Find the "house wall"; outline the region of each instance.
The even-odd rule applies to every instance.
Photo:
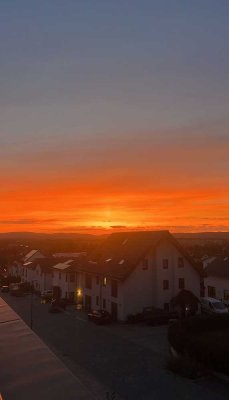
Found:
[[[20,264],[16,262],[13,263],[15,264],[10,265],[8,268],[8,273],[11,275],[17,277],[15,276],[20,276]]]
[[[111,279],[108,277],[103,277],[96,274],[90,274],[92,281],[92,285],[91,289],[85,288],[86,275],[90,275],[83,272],[77,274],[78,279],[77,280],[77,289],[81,289],[82,293],[83,301],[84,306],[85,304],[85,296],[91,296],[91,309],[106,309],[106,311],[111,312],[112,310],[112,303],[117,303],[117,309],[118,319],[122,319],[123,312],[122,291],[122,283],[118,282],[118,297],[112,297],[111,292]],[[104,308],[103,300],[105,300],[106,304]],[[106,283],[104,286],[104,278],[106,278]],[[97,277],[99,277],[99,283],[97,283]],[[98,304],[97,302],[98,299]]]
[[[122,318],[125,319],[130,314],[142,313],[144,307],[152,306],[155,302],[156,293],[155,289],[156,289],[155,273],[156,269],[155,262],[155,258],[153,254],[149,254],[144,258],[148,260],[148,268],[143,270],[143,263],[141,262],[128,277],[123,283],[123,311]]]
[[[134,314],[142,312],[143,308],[146,307],[152,306],[163,309],[166,303],[169,307],[170,300],[179,293],[179,278],[183,278],[185,284],[184,288],[190,291],[199,298],[200,296],[200,277],[198,273],[189,262],[188,262],[171,242],[165,240],[157,246],[154,252],[151,252],[145,257],[148,261],[148,269],[143,269],[142,261],[124,282],[123,285],[123,320],[130,314]],[[178,257],[182,257],[184,261],[184,267],[178,267]],[[163,290],[163,282],[164,280],[168,281],[169,287],[167,290]],[[163,259],[168,259],[168,269],[163,268]]]
[[[35,288],[41,292],[42,292],[46,290],[52,290],[52,273],[50,272],[43,272],[39,264],[37,264],[35,272],[36,276]]]
[[[146,270],[144,263],[141,261],[128,277],[123,281],[118,281],[118,298],[112,298],[111,293],[111,279],[107,277],[106,286],[96,284],[96,274],[91,274],[92,278],[92,289],[85,288],[85,278],[86,274],[82,272],[78,274],[77,288],[82,290],[83,299],[85,304],[85,295],[91,296],[91,307],[94,309],[104,308],[101,300],[106,299],[106,310],[111,312],[111,306],[112,302],[117,303],[118,315],[118,320],[125,320],[129,314],[141,313],[144,307],[150,307],[152,306],[163,309],[165,304],[169,306],[171,299],[177,295],[181,289],[179,289],[179,278],[183,278],[185,284],[184,288],[190,291],[199,298],[200,296],[200,278],[199,274],[170,241],[165,240],[159,244],[155,250],[148,253],[145,258],[148,262],[148,266]],[[184,267],[178,267],[178,257],[183,258],[184,263]],[[163,259],[168,259],[168,269],[163,269]],[[163,282],[165,279],[169,284],[168,290],[163,290]],[[100,300],[99,305],[96,304],[96,298],[98,295]]]
[[[66,272],[57,270],[54,270],[53,273],[52,283],[52,287],[55,286],[59,286],[61,290],[61,297],[70,297],[68,296],[72,293],[75,293],[76,289],[76,277],[75,277],[74,282],[70,282],[70,274]],[[76,275],[74,272],[75,276],[77,276]],[[67,275],[67,279],[66,277]]]
[[[229,279],[216,277],[214,276],[209,276],[205,278],[204,277],[205,293],[206,298],[208,295],[208,286],[215,287],[216,289],[216,298],[222,300],[224,303],[229,304]],[[224,292],[228,291],[227,292],[227,293]],[[228,292],[228,296],[227,294]]]
[[[37,278],[35,267],[34,269],[30,268],[24,267],[24,280],[25,282],[29,282],[31,285],[34,281],[34,285],[35,289],[37,289],[36,284],[38,282],[35,282]]]
[[[184,288],[192,292],[196,297],[200,298],[200,277],[198,273],[189,262],[182,255],[178,250],[171,242],[167,241],[163,241],[157,247],[155,252],[156,266],[156,297],[155,306],[159,308],[163,308],[165,303],[169,303],[173,297],[177,295],[180,290],[178,284],[180,278],[184,278],[185,285]],[[168,279],[169,283],[169,289],[164,291],[163,286],[163,281]],[[178,257],[182,257],[184,261],[184,267],[178,267]],[[168,259],[168,269],[163,269],[163,260],[164,258]]]

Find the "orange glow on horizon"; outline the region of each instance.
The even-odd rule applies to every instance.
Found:
[[[166,188],[159,190],[148,190],[143,187],[138,190],[131,188],[127,190],[113,188],[111,183],[104,188],[103,184],[91,185],[87,182],[77,185],[67,182],[59,185],[55,182],[51,184],[45,181],[41,183],[37,182],[33,190],[21,187],[20,182],[1,193],[1,232],[18,231],[49,232],[70,232],[101,233],[126,229],[168,229],[172,231],[222,231],[229,230],[229,211],[228,204],[229,192],[219,188],[214,190],[204,189],[188,190],[186,187],[182,189],[178,187],[173,190]]]

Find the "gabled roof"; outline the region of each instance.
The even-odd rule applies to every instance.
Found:
[[[33,261],[33,264],[36,266],[40,266],[42,272],[50,272],[51,274],[52,269],[52,265],[53,267],[56,263],[58,261],[54,258],[52,257],[47,257],[45,258],[37,259]]]
[[[31,250],[30,252],[26,254],[24,258],[24,262],[28,261],[31,257],[32,257],[38,252],[40,251],[38,250]]]
[[[208,264],[206,268],[205,267],[205,272],[207,276],[212,276],[229,279],[229,257],[224,256],[226,257],[220,256],[222,257],[217,257],[212,263]]]
[[[132,271],[140,261],[144,259],[148,252],[156,248],[160,241],[164,239],[169,240],[178,250],[191,264],[200,274],[201,269],[199,265],[195,263],[193,259],[188,254],[175,238],[167,231],[139,231],[135,232],[120,232],[111,234],[99,247],[96,252],[92,255],[91,259],[82,258],[80,261],[80,269],[89,273],[96,273],[106,275],[118,279],[125,279]]]
[[[73,260],[69,259],[71,260],[66,260],[53,265],[52,268],[59,271],[59,272],[63,271],[66,272],[71,272],[76,270],[75,267],[79,264],[74,260]]]

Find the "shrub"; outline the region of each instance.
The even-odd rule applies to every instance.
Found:
[[[199,316],[184,320],[178,321],[171,325],[168,330],[168,340],[171,345],[180,355],[188,353],[187,354],[206,366],[206,367],[217,370],[222,372],[229,373],[229,367],[228,363],[229,357],[229,343],[228,339],[229,331],[229,315],[225,315],[207,316]]]
[[[137,323],[142,322],[143,318],[143,315],[140,313],[136,314],[131,314],[127,316],[127,322],[130,323]]]

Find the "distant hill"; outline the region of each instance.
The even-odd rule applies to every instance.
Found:
[[[197,233],[173,233],[174,236],[178,239],[195,239],[214,240],[229,240],[229,232],[201,232]]]
[[[6,233],[0,233],[0,239],[28,239],[26,240],[33,239],[87,239],[95,239],[99,236],[97,235],[90,234],[70,233],[51,233],[49,234],[45,233],[25,232],[8,232]]]
[[[25,232],[8,232],[6,233],[0,233],[0,239],[28,239],[26,240],[33,239],[70,239],[91,240],[101,238],[106,238],[109,234],[109,233],[98,235],[93,234],[75,233],[47,233]],[[229,232],[208,232],[188,233],[185,232],[181,233],[172,233],[178,239],[196,239],[217,240],[229,240]]]

